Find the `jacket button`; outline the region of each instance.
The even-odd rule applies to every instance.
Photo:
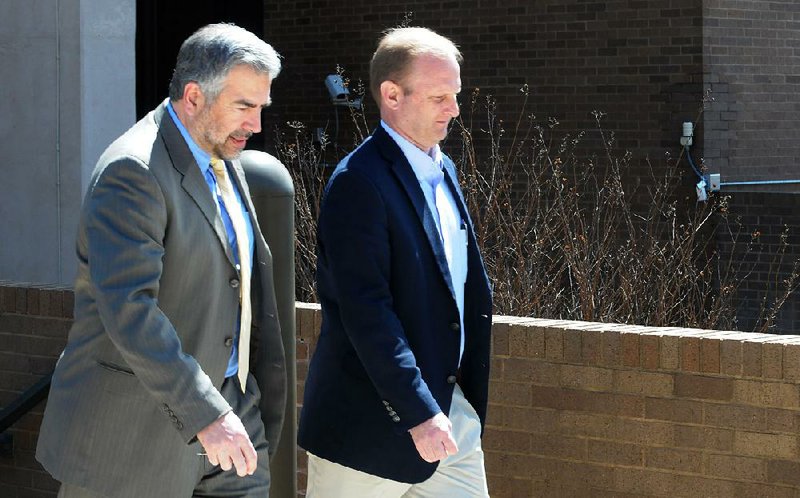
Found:
[[[451,330],[455,331],[459,331],[460,330],[460,326],[459,323],[455,322],[454,322],[450,324],[450,326]]]
[[[233,288],[238,288],[240,283],[238,279],[236,278],[232,278],[229,282],[230,286]]]
[[[454,384],[457,382],[457,378],[455,375],[451,375],[446,378],[448,384]]]
[[[392,417],[392,420],[396,423],[400,421],[400,417],[395,415],[395,416]]]
[[[227,337],[224,342],[225,346],[227,347],[231,347],[233,344],[233,338],[231,337]]]
[[[178,430],[182,430],[184,426],[183,425],[181,422],[176,422],[176,427]]]

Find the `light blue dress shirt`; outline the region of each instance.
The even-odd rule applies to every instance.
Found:
[[[422,150],[402,136],[381,120],[381,125],[398,145],[410,164],[424,194],[428,207],[433,215],[441,240],[445,246],[453,248],[448,264],[454,289],[457,306],[459,311],[461,326],[460,357],[463,356],[464,340],[464,291],[467,273],[467,239],[466,226],[459,213],[458,206],[453,195],[444,178],[442,154],[438,143],[427,153]],[[462,227],[455,233],[449,233],[443,229],[436,202],[436,186],[440,182],[442,186],[443,196],[455,218],[456,227]],[[445,242],[445,237],[451,237],[455,239]]]
[[[215,200],[226,230],[226,234],[238,269],[239,265],[239,258],[237,241],[232,222],[223,202],[214,173],[210,166],[211,156],[197,145],[183,125],[169,102],[167,108],[170,115],[187,144],[207,184],[212,195]],[[231,180],[236,199],[240,206],[248,234],[250,257],[251,262],[253,261],[254,243],[254,236],[253,227],[248,213],[235,182]],[[234,327],[234,340],[231,354],[225,376],[229,377],[238,374],[238,339],[240,324],[240,319],[238,314]]]

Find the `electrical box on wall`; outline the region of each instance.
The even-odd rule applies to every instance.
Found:
[[[692,122],[687,121],[682,124],[682,134],[680,140],[680,144],[685,147],[691,146],[693,142],[693,133],[694,127]]]

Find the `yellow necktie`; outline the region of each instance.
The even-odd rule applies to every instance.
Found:
[[[250,286],[251,265],[249,249],[250,245],[244,217],[239,203],[237,202],[233,188],[223,161],[214,157],[211,161],[211,166],[215,175],[222,199],[232,223],[237,242],[240,272],[240,305],[241,311],[238,350],[238,375],[242,391],[244,393],[249,369],[249,351],[251,319]]]

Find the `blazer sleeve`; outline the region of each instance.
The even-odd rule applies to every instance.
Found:
[[[392,249],[389,236],[387,210],[378,188],[359,171],[343,170],[332,179],[325,195],[319,221],[319,244],[326,280],[331,283],[343,327],[369,377],[382,399],[389,401],[402,420],[398,428],[407,430],[442,412],[422,376],[400,320],[394,311],[391,288],[392,275],[391,270]]]
[[[191,441],[200,430],[231,409],[196,360],[182,351],[181,344],[173,325],[159,307],[158,298],[164,248],[163,243],[167,225],[166,203],[159,185],[146,165],[129,157],[113,160],[96,177],[85,200],[85,209],[90,277],[98,309],[105,331],[144,387],[160,404],[166,416],[171,418],[185,441]]]

